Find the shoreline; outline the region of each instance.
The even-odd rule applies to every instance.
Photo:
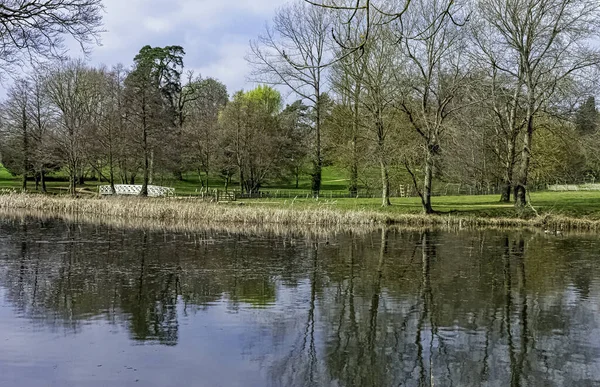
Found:
[[[465,228],[530,228],[554,231],[600,231],[600,220],[561,216],[543,215],[527,219],[516,217],[483,217],[448,214],[423,215],[417,214],[392,214],[369,210],[354,210],[296,205],[291,204],[285,207],[273,207],[257,205],[244,205],[240,202],[234,203],[208,203],[194,199],[116,198],[77,198],[28,194],[0,195],[0,209],[8,211],[23,211],[50,217],[72,216],[76,215],[125,221],[135,221],[140,224],[155,222],[173,226],[180,225],[184,228],[189,228],[196,224],[201,224],[204,228],[217,225],[254,226],[289,226],[305,228],[329,229],[392,226],[421,228],[436,227]]]

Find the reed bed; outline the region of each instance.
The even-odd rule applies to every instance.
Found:
[[[270,225],[319,228],[333,230],[349,227],[371,228],[383,225],[395,225],[421,228],[434,227],[469,228],[491,227],[498,228],[532,228],[567,231],[600,231],[600,221],[560,216],[544,215],[526,219],[516,217],[476,217],[453,214],[441,214],[430,216],[414,214],[387,214],[370,210],[350,210],[337,208],[330,206],[290,206],[280,207],[256,205],[248,206],[237,203],[222,204],[201,202],[193,199],[100,198],[77,198],[23,194],[0,195],[0,209],[9,210],[22,210],[54,216],[80,216],[116,219],[142,224],[156,223],[165,226],[189,228],[199,224],[203,227],[227,224],[245,227]]]
[[[355,227],[351,226],[327,227],[299,225],[219,223],[205,225],[201,222],[191,221],[170,221],[142,218],[119,218],[82,214],[53,214],[38,211],[19,209],[0,209],[0,219],[16,222],[26,222],[30,220],[41,221],[57,221],[69,224],[84,224],[98,227],[125,230],[142,230],[152,232],[167,232],[191,234],[204,234],[209,235],[216,234],[239,235],[270,238],[270,237],[312,240],[328,240],[342,233],[355,235],[360,237],[379,230],[381,226],[373,225]]]

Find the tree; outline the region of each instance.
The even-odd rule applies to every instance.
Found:
[[[310,115],[310,108],[303,104],[300,99],[285,108],[280,115],[280,124],[283,132],[283,136],[288,139],[285,149],[285,154],[284,159],[289,165],[290,172],[295,181],[295,188],[298,189],[300,176],[303,167],[310,156],[308,142],[312,129],[311,125],[312,119]]]
[[[330,60],[328,51],[329,33],[331,26],[331,20],[325,9],[311,6],[302,2],[297,2],[278,10],[272,28],[267,27],[265,35],[259,37],[258,41],[251,42],[251,54],[248,59],[255,69],[253,75],[257,80],[271,84],[283,85],[288,87],[301,98],[311,104],[314,111],[314,141],[312,145],[313,151],[312,191],[318,196],[321,186],[323,161],[322,148],[323,101],[326,84],[325,69],[324,65]]]
[[[35,70],[34,74],[29,76],[30,87],[29,92],[31,128],[31,140],[28,145],[31,150],[31,164],[35,175],[36,191],[41,184],[41,192],[46,194],[46,173],[50,170],[55,169],[57,165],[50,154],[51,152],[51,135],[54,124],[52,120],[52,107],[48,95],[46,91],[44,71],[40,68]]]
[[[360,74],[354,74],[353,76],[357,83],[361,84],[364,91],[360,96],[359,100],[369,121],[366,125],[367,131],[372,134],[371,138],[374,144],[374,153],[375,159],[380,169],[382,193],[382,206],[390,206],[389,148],[388,139],[395,120],[393,113],[393,108],[399,96],[400,87],[395,75],[399,65],[398,58],[397,46],[389,43],[389,39],[393,39],[388,28],[384,26],[376,31],[371,31],[373,38],[364,48],[364,64],[358,67]]]
[[[333,89],[337,95],[338,105],[334,109],[328,125],[328,135],[336,139],[331,141],[332,145],[337,152],[338,160],[349,169],[350,174],[349,191],[352,197],[356,197],[358,193],[359,175],[359,163],[365,155],[359,151],[365,138],[363,133],[364,125],[361,106],[361,99],[363,91],[364,68],[367,62],[361,59],[365,52],[354,52],[333,64],[330,76]],[[360,34],[360,29],[356,27],[356,33]],[[338,50],[337,55],[344,55]]]
[[[22,175],[22,191],[27,190],[27,178],[32,168],[30,162],[32,155],[32,151],[30,147],[31,140],[32,122],[29,112],[30,108],[30,98],[29,94],[30,84],[27,79],[19,79],[15,83],[8,91],[7,101],[2,106],[3,115],[2,120],[2,137],[4,137],[3,146],[1,150],[3,156],[2,160],[4,164],[12,173]]]
[[[69,190],[72,195],[76,195],[77,178],[83,174],[86,158],[87,139],[94,124],[95,113],[100,109],[100,95],[98,91],[98,75],[96,71],[88,67],[81,61],[70,61],[63,64],[57,64],[50,70],[45,84],[48,98],[54,109],[55,115],[54,119],[56,124],[52,133],[52,139],[55,150],[54,156],[67,170],[69,177]]]
[[[98,175],[109,183],[112,192],[115,193],[115,176],[118,160],[125,152],[123,145],[126,141],[125,133],[124,83],[127,73],[123,65],[119,64],[110,69],[102,68],[97,72],[98,80],[97,86],[100,100],[99,105],[99,110],[93,112],[94,124],[93,131],[87,154],[89,163]],[[108,178],[104,175],[106,167],[108,171]]]
[[[233,165],[235,165],[239,175],[240,191],[251,194],[258,193],[262,186],[268,178],[281,176],[281,172],[287,168],[284,162],[286,144],[290,141],[286,137],[279,124],[278,115],[281,109],[281,96],[277,91],[267,86],[260,86],[255,89],[245,93],[241,91],[237,92],[222,112],[220,119],[221,130],[223,137],[222,150]]]
[[[192,94],[188,97],[188,101],[182,109],[186,117],[185,121],[182,123],[183,147],[185,151],[185,165],[189,168],[198,172],[199,179],[202,186],[208,188],[210,174],[216,166],[216,160],[218,152],[219,130],[218,121],[220,113],[229,100],[226,85],[213,78],[202,79],[200,77],[191,81],[183,89],[189,89]]]
[[[0,4],[0,67],[5,71],[10,71],[22,65],[26,61],[35,61],[40,58],[44,59],[60,57],[64,57],[65,46],[64,41],[67,36],[76,40],[86,52],[91,43],[97,42],[102,27],[102,0],[3,0]]]
[[[415,179],[415,187],[421,198],[423,211],[427,214],[433,213],[431,199],[434,170],[441,150],[441,141],[448,128],[448,123],[452,115],[469,103],[468,99],[459,100],[458,96],[465,87],[468,78],[462,54],[465,50],[464,35],[461,26],[455,22],[461,17],[461,9],[451,7],[452,1],[424,0],[416,0],[411,3],[406,23],[399,26],[404,28],[400,33],[403,37],[402,42],[402,53],[408,58],[399,74],[399,79],[405,86],[400,103],[400,108],[407,116],[411,126],[421,138],[425,161],[422,191],[420,191]]]
[[[595,98],[591,96],[580,106],[576,113],[575,120],[576,126],[580,133],[585,134],[592,134],[596,132],[598,127],[599,117],[598,112],[596,108]]]
[[[600,15],[600,3],[587,0],[528,0],[515,2],[506,0],[490,0],[478,3],[475,15],[485,22],[487,33],[494,37],[490,41],[481,45],[483,50],[489,54],[494,70],[510,81],[509,88],[512,94],[509,104],[512,112],[521,105],[524,125],[522,150],[518,178],[515,185],[516,204],[521,207],[527,204],[527,187],[531,160],[532,144],[536,118],[541,111],[545,109],[562,85],[571,78],[580,76],[600,61],[600,51],[589,43],[598,36]]]
[[[548,184],[567,184],[583,180],[586,163],[586,159],[580,137],[575,126],[566,121],[560,121],[552,117],[546,115],[537,117],[534,146],[532,150],[531,181],[538,186]]]
[[[139,129],[135,140],[140,147],[142,154],[143,181],[140,196],[148,196],[148,185],[152,183],[154,172],[155,152],[159,150],[166,150],[159,146],[157,135],[163,135],[163,140],[173,134],[172,128],[176,127],[179,107],[177,101],[182,90],[181,83],[184,49],[179,46],[156,47],[144,46],[134,59],[134,68],[125,80],[126,92],[126,99],[128,107],[128,117],[132,124]]]

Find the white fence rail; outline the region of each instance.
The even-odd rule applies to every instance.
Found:
[[[551,191],[600,191],[600,184],[585,184],[581,185],[548,185],[548,190]]]
[[[153,197],[173,196],[176,193],[174,188],[149,185],[148,188],[148,196]],[[115,185],[115,195],[139,195],[142,189],[142,185]],[[103,186],[99,186],[99,191],[100,195],[112,195],[113,193],[109,185],[105,185]]]

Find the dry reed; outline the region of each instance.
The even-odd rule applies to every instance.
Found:
[[[81,216],[127,220],[141,223],[159,222],[160,226],[170,225],[174,227],[181,226],[189,228],[200,224],[203,228],[222,224],[235,225],[246,227],[270,225],[319,228],[335,230],[341,227],[374,227],[382,225],[397,225],[423,228],[432,227],[472,228],[481,227],[506,227],[513,228],[530,227],[554,230],[563,230],[596,231],[600,230],[600,221],[556,216],[539,216],[532,219],[487,217],[471,217],[452,214],[431,216],[412,214],[387,214],[375,211],[349,210],[332,208],[294,207],[245,206],[233,203],[229,204],[206,203],[191,199],[95,198],[77,198],[21,194],[0,195],[0,209],[9,210],[23,210],[34,213],[41,213],[53,216]]]

